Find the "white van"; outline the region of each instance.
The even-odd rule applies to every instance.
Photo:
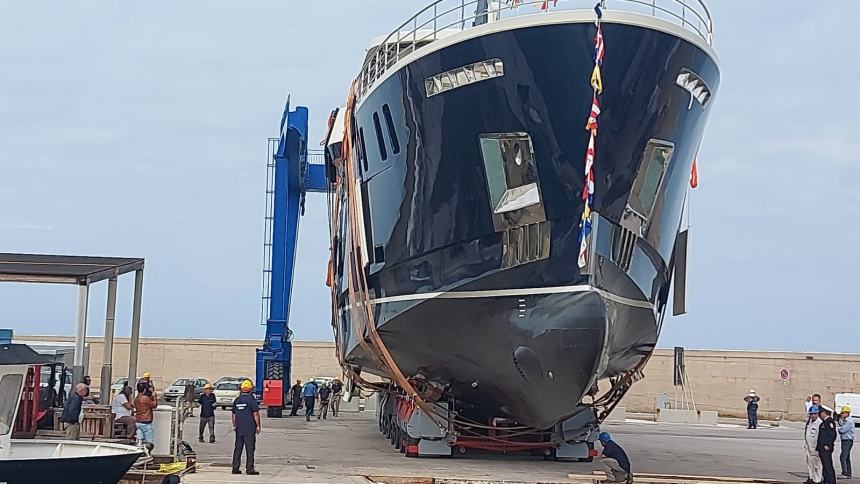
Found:
[[[860,416],[860,394],[856,393],[840,393],[835,395],[835,403],[834,412],[838,415],[842,406],[846,405],[850,407],[852,416]]]

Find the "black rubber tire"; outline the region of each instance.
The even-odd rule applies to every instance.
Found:
[[[277,361],[271,361],[266,364],[266,380],[283,380],[284,374],[284,366],[283,362]]]
[[[282,408],[280,407],[267,407],[267,417],[272,418],[281,418],[282,416]]]

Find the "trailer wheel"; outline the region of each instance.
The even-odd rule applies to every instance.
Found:
[[[543,460],[546,461],[557,461],[558,459],[556,451],[556,449],[544,449],[543,452]]]

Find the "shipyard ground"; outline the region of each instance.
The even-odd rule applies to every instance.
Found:
[[[373,411],[342,411],[340,417],[306,422],[303,416],[268,419],[263,416],[263,431],[258,437],[256,459],[261,476],[230,475],[230,465],[234,437],[230,430],[229,412],[218,410],[216,427],[217,443],[196,444],[197,418],[186,421],[185,436],[197,452],[201,468],[198,473],[183,476],[182,483],[268,482],[274,483],[368,483],[364,476],[406,476],[469,480],[473,482],[556,483],[567,482],[568,473],[592,473],[593,464],[587,463],[544,461],[538,457],[515,455],[468,454],[451,458],[408,458],[394,450],[377,430]],[[791,427],[764,427],[757,430],[748,430],[738,422],[709,426],[665,424],[629,419],[625,422],[605,424],[605,428],[628,451],[636,471],[649,473],[769,478],[789,482],[802,482],[805,470],[801,428],[796,423]]]

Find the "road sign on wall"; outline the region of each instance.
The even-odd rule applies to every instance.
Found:
[[[791,371],[790,370],[786,368],[782,368],[779,373],[779,377],[781,381],[786,381],[790,380],[791,375]]]

